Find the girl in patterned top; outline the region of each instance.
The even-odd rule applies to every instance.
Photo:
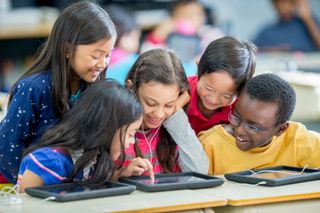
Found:
[[[127,87],[137,94],[144,108],[143,122],[136,135],[137,143],[131,145],[126,151],[126,160],[124,165],[130,171],[136,175],[141,175],[147,173],[141,166],[148,162],[152,164],[154,173],[164,173],[186,171],[194,171],[203,173],[207,173],[208,169],[208,160],[203,149],[189,123],[187,117],[182,108],[186,101],[184,100],[185,94],[188,89],[188,81],[182,65],[180,61],[172,51],[161,49],[153,49],[142,54],[135,63],[129,72],[126,78]]]
[[[9,93],[10,99],[6,116],[0,123],[0,172],[13,184],[16,180],[23,150],[32,144],[37,143],[39,139],[48,127],[56,123],[61,117],[65,113],[71,108],[73,104],[89,84],[105,78],[106,67],[108,66],[110,55],[116,39],[116,30],[108,14],[100,7],[94,3],[86,2],[80,2],[70,6],[63,11],[56,21],[53,27],[50,35],[38,57],[30,68],[15,84]]]

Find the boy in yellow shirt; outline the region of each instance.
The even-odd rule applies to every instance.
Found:
[[[199,133],[199,138],[208,156],[210,162],[209,175],[221,175],[227,173],[251,169],[265,168],[274,166],[283,165],[301,167],[316,168],[320,167],[320,133],[309,131],[301,123],[289,122],[289,120],[295,107],[296,97],[295,91],[289,83],[274,74],[261,74],[250,80],[240,93],[234,112],[229,115],[230,125],[217,125],[206,131]]]

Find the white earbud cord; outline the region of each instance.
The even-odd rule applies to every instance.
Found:
[[[150,155],[149,157],[150,163],[154,164],[153,163],[152,161],[153,157],[153,152],[151,147],[152,143],[152,142],[154,138],[157,134],[159,130],[161,127],[161,125],[158,127],[156,131],[152,136],[150,140],[150,142],[147,138],[144,130],[143,122],[142,124],[142,133],[147,143],[149,149]]]
[[[249,171],[253,174],[257,175],[259,178],[259,174],[261,174],[271,172],[286,174],[293,175],[299,175],[303,174],[303,173],[307,167],[308,165],[307,163],[299,173],[289,172],[282,171],[276,170],[261,170],[256,172],[252,170],[249,169],[248,171]]]
[[[10,205],[20,205],[23,203],[20,197],[19,190],[19,184],[17,184],[13,186],[7,186],[3,187],[0,191],[0,195],[1,201],[3,198],[4,203]],[[36,204],[42,203],[50,200],[54,200],[57,199],[53,196],[50,196],[37,202]],[[34,205],[35,204],[31,204],[29,205]],[[25,203],[24,205],[26,205]],[[30,204],[26,204],[28,205]]]

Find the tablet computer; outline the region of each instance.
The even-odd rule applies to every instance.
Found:
[[[121,178],[120,181],[125,183],[132,184],[136,186],[138,190],[150,192],[163,191],[171,190],[188,189],[194,189],[212,187],[221,185],[225,181],[221,178],[215,177],[202,174],[193,172],[182,172],[184,173],[161,174],[156,174],[154,183],[152,183],[149,176],[138,176],[126,178]]]
[[[265,186],[278,186],[282,185],[295,183],[308,181],[320,179],[320,170],[314,169],[302,168],[286,166],[275,166],[277,167],[263,168],[265,169],[248,170],[232,173],[226,174],[224,175],[227,180],[229,180],[242,183],[257,184]]]
[[[136,187],[132,185],[127,185],[127,184],[108,181],[103,183],[97,184],[90,184],[72,183],[68,183],[53,185],[48,185],[36,187],[26,188],[25,191],[28,194],[35,197],[43,198],[54,197],[52,200],[61,202],[78,200],[102,197],[119,195],[128,194],[134,191]]]

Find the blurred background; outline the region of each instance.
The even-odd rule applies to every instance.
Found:
[[[290,6],[288,2],[295,2],[295,7],[291,15],[300,18],[302,9],[309,12],[319,30],[320,10],[320,0],[314,0],[223,0],[201,0],[197,1],[181,0],[95,0],[109,13],[117,28],[119,35],[115,50],[112,55],[111,61],[107,76],[122,82],[128,70],[140,53],[149,49],[158,47],[169,48],[175,51],[182,60],[188,77],[196,73],[196,61],[210,41],[227,35],[234,36],[242,40],[248,40],[255,43],[259,48],[256,73],[273,72],[278,74],[290,82],[296,90],[298,96],[297,105],[292,120],[304,122],[309,128],[320,132],[320,45],[316,40],[320,35],[319,31],[315,31],[315,37],[301,21],[293,20],[289,28],[281,31],[292,40],[293,46],[285,46],[269,47],[267,34],[278,35],[276,31],[281,24],[280,18],[290,12]],[[75,2],[75,0],[0,0],[0,111],[0,120],[4,113],[6,94],[14,83],[32,63],[37,51],[46,39],[56,18],[62,9]],[[292,29],[297,23],[303,27],[300,34]],[[282,2],[284,7],[280,7],[275,7],[276,2]]]

